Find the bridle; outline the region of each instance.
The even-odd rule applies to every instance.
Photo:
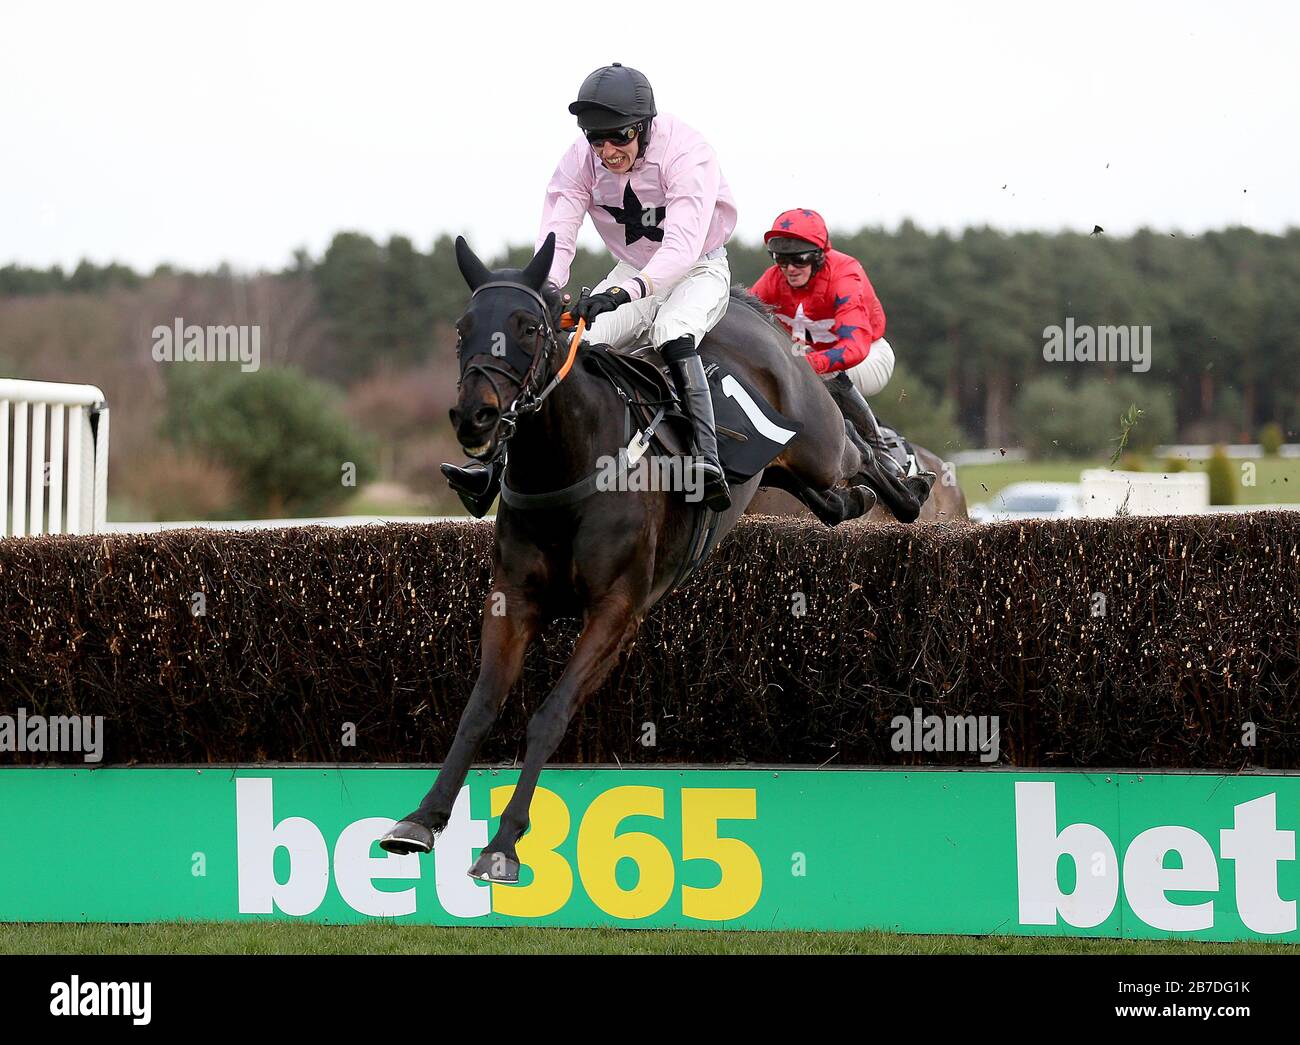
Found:
[[[558,349],[558,340],[548,304],[539,292],[526,284],[509,280],[494,280],[482,284],[473,290],[471,299],[490,289],[507,288],[525,293],[541,307],[542,341],[522,378],[513,368],[493,363],[473,363],[462,370],[457,385],[458,390],[469,375],[479,372],[488,380],[499,402],[505,402],[495,375],[500,375],[518,386],[518,391],[508,408],[499,415],[496,429],[497,439],[495,451],[489,461],[495,461],[504,453],[506,444],[515,432],[519,420],[536,412],[567,374],[572,366],[577,348],[585,329],[585,322],[579,321],[572,340],[568,357],[562,367],[540,391],[536,387],[544,381],[542,361],[549,360]]]

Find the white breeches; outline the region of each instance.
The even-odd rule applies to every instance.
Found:
[[[625,347],[649,331],[656,348],[687,334],[693,334],[697,347],[705,334],[719,322],[727,310],[731,280],[728,260],[725,255],[711,260],[700,259],[680,281],[658,294],[634,301],[596,317],[585,339],[592,344],[605,344],[615,348]],[[640,274],[632,267],[620,261],[603,281],[593,289],[595,294]]]
[[[877,394],[883,390],[891,378],[895,365],[895,357],[892,348],[886,339],[882,337],[873,342],[867,357],[858,364],[846,371],[857,390],[866,398]]]

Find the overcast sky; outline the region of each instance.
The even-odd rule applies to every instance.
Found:
[[[165,260],[186,267],[280,268],[300,245],[319,255],[337,230],[407,235],[423,250],[441,233],[464,233],[482,255],[534,237],[547,177],[577,131],[566,106],[591,68],[618,60],[649,75],[660,107],[697,127],[712,141],[740,208],[739,235],[754,240],[788,206],[819,208],[834,229],[912,220],[929,229],[987,223],[1009,229],[1130,231],[1143,225],[1189,233],[1239,223],[1274,232],[1300,223],[1300,6],[1293,3],[819,3],[599,3],[558,6],[498,0],[488,3],[48,2],[0,5],[0,265],[122,261],[146,270]]]

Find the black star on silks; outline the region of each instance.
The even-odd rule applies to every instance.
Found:
[[[643,237],[655,242],[663,242],[664,230],[657,226],[666,216],[666,208],[662,207],[649,208],[643,206],[629,181],[625,189],[622,208],[601,205],[617,222],[625,227],[625,244],[630,245]],[[651,218],[651,223],[644,222],[647,217]]]

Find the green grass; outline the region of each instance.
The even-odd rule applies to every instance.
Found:
[[[331,511],[331,515],[373,516],[388,519],[412,516],[465,515],[465,510],[457,497],[445,483],[439,480],[437,486],[431,490],[415,491],[394,482],[372,484],[357,491],[355,495]]]
[[[985,502],[1008,484],[1024,481],[1078,482],[1080,473],[1085,468],[1109,467],[1106,459],[1022,462],[1000,462],[993,464],[963,466],[957,469],[959,483],[970,505]],[[1274,458],[1255,459],[1255,486],[1237,484],[1237,504],[1283,504],[1300,503],[1300,458]],[[1163,471],[1164,459],[1142,458],[1143,470],[1153,472]],[[1205,462],[1192,461],[1187,463],[1189,471],[1203,471]],[[1241,461],[1233,461],[1240,475]]]
[[[342,926],[278,922],[232,923],[192,923],[133,925],[19,923],[0,925],[0,954],[577,954],[1210,954],[1297,953],[1296,946],[1253,942],[1215,943],[1065,939],[1057,937],[974,937],[907,935],[879,932],[751,932],[725,931],[448,927],[413,926],[388,923]]]
[[[458,503],[454,506],[447,503],[438,503],[428,499],[413,498],[405,499],[370,498],[364,495],[358,496],[331,510],[328,514],[332,516],[370,516],[387,519],[409,516],[424,516],[448,514],[464,514]]]

